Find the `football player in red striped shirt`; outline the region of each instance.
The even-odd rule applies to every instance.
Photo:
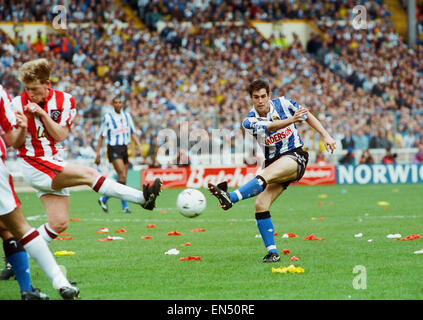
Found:
[[[43,300],[48,299],[48,296],[33,288],[31,284],[27,252],[35,260],[64,299],[74,299],[79,293],[79,289],[71,285],[61,271],[47,245],[37,230],[28,224],[24,218],[19,200],[14,190],[12,177],[9,172],[5,163],[6,147],[12,145],[15,147],[24,140],[27,130],[27,118],[21,113],[14,114],[10,108],[10,98],[5,89],[0,85],[0,196],[0,232],[3,239],[5,240],[3,244],[6,257],[12,266],[22,292],[21,295],[23,300]],[[14,127],[18,129],[13,130]]]
[[[50,76],[51,70],[47,59],[37,59],[24,63],[19,70],[19,79],[24,85],[26,91],[12,100],[12,107],[14,111],[25,113],[28,120],[28,131],[25,141],[18,147],[18,155],[24,177],[29,184],[34,187],[46,210],[48,222],[37,229],[48,243],[67,228],[69,219],[69,187],[87,185],[100,194],[140,204],[144,209],[151,210],[155,207],[155,201],[161,189],[161,182],[158,178],[151,186],[147,185],[140,191],[102,176],[96,169],[64,161],[60,156],[61,142],[65,140],[71,128],[76,112],[75,100],[70,94],[50,88]]]

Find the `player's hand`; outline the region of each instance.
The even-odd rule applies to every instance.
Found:
[[[302,107],[296,111],[293,116],[293,122],[302,122],[306,120],[308,116],[308,109],[303,107]]]
[[[20,112],[16,112],[16,116],[17,126],[20,128],[26,129],[28,127],[27,118],[25,115]]]
[[[24,111],[29,113],[35,116],[36,115],[41,115],[41,112],[43,112],[43,109],[37,104],[32,102],[32,103],[27,104],[24,108]]]
[[[332,154],[336,147],[336,140],[331,137],[332,136],[326,136],[328,137],[324,137],[324,139],[323,139],[326,150],[331,152]]]
[[[94,162],[97,166],[100,165],[101,160],[100,155],[101,154],[97,154]]]

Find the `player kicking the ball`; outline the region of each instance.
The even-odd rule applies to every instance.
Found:
[[[37,194],[45,207],[48,222],[37,229],[47,242],[51,241],[67,228],[69,217],[69,187],[87,185],[97,192],[101,194],[139,204],[145,209],[152,210],[155,206],[156,197],[160,194],[161,182],[158,178],[151,186],[147,185],[141,191],[116,182],[103,176],[93,168],[83,166],[63,161],[59,156],[60,142],[66,139],[72,125],[76,112],[75,100],[70,94],[49,88],[50,67],[46,59],[37,59],[23,64],[19,70],[19,79],[24,85],[26,91],[12,100],[12,110],[25,114],[28,120],[28,132],[18,149],[18,155],[23,176],[29,184],[37,190]]]
[[[224,210],[228,210],[238,201],[256,196],[255,209],[255,216],[258,228],[268,252],[263,259],[263,262],[278,262],[280,258],[275,244],[274,229],[269,209],[272,203],[278,198],[291,182],[298,182],[304,174],[308,161],[308,153],[302,149],[303,143],[297,129],[296,124],[305,121],[322,136],[326,149],[333,153],[336,142],[323,127],[319,121],[305,108],[299,106],[298,103],[285,97],[279,97],[275,99],[270,99],[270,86],[265,80],[254,80],[247,89],[252,101],[253,107],[242,124],[246,131],[253,135],[264,152],[265,160],[262,173],[233,192],[227,192],[228,185],[226,181],[216,185],[209,183],[208,187],[212,194],[216,196]]]
[[[28,254],[33,258],[48,277],[54,287],[64,299],[72,299],[79,295],[79,289],[71,285],[62,272],[47,245],[37,230],[30,225],[24,218],[20,202],[14,190],[13,181],[5,162],[6,154],[6,147],[10,146],[17,147],[16,143],[26,135],[27,131],[27,121],[25,116],[21,113],[14,113],[10,107],[11,102],[10,97],[5,89],[0,84],[0,235],[3,239],[3,248],[5,253],[6,259],[11,266],[21,289],[21,296],[23,300],[45,300],[49,299],[47,295],[32,287]]]

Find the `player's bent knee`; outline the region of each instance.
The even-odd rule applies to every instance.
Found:
[[[84,171],[83,172],[85,179],[85,184],[90,185],[95,181],[100,174],[98,171],[92,168],[88,167],[84,167]]]
[[[49,222],[49,225],[55,232],[60,233],[64,231],[68,228],[68,221],[63,219],[60,219],[60,220]]]
[[[255,204],[255,208],[256,212],[261,212],[269,210],[269,206],[270,207],[268,203],[262,199],[257,198]]]

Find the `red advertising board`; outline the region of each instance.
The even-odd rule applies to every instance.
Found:
[[[238,187],[244,184],[256,176],[259,167],[227,167],[219,168],[199,167],[193,168],[185,167],[183,168],[151,169],[142,170],[141,179],[141,185],[147,183],[152,183],[156,178],[160,178],[163,182],[163,188],[206,188],[209,182],[216,184],[227,180],[229,187]],[[334,165],[321,166],[315,165],[309,165],[301,181],[297,183],[301,185],[336,184],[336,169]]]
[[[305,173],[301,180],[295,184],[306,185],[332,185],[336,184],[336,165],[308,165]]]

